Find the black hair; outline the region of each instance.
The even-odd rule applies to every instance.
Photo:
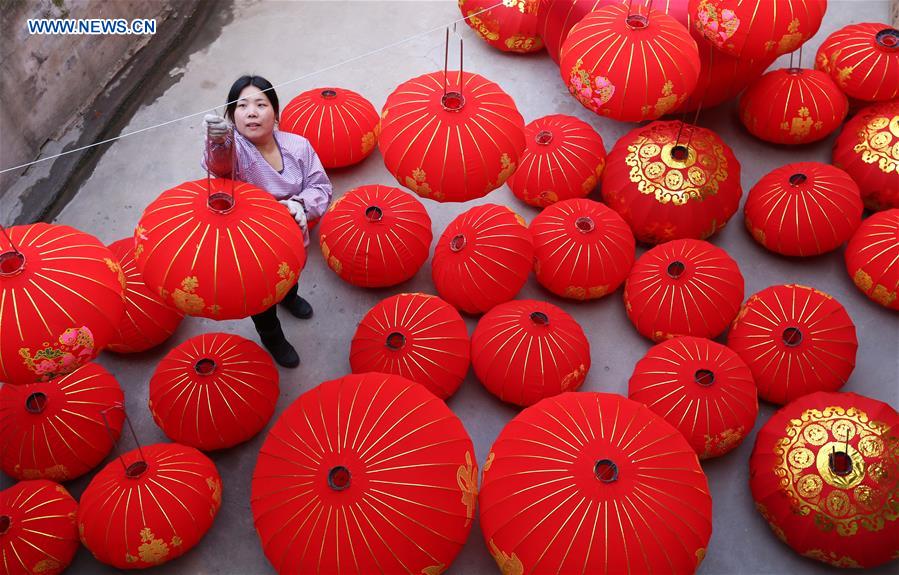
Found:
[[[260,76],[244,75],[237,79],[231,87],[227,98],[225,115],[233,124],[234,120],[234,114],[240,94],[247,86],[253,86],[260,89],[270,102],[273,108],[275,120],[279,120],[279,100],[272,84],[266,79]]]

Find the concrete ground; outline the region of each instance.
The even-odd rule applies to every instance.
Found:
[[[258,73],[278,83],[309,74],[459,18],[455,0],[391,2],[242,2],[225,4],[170,71],[168,81],[148,92],[144,103],[124,130],[131,131],[222,104],[232,81],[243,73]],[[204,176],[199,167],[203,136],[199,117],[114,142],[56,220],[94,234],[107,244],[130,235],[145,206],[166,188]],[[746,279],[746,296],[776,283],[801,282],[831,293],[846,307],[858,328],[859,348],[855,373],[844,388],[899,406],[899,322],[896,315],[869,301],[853,286],[844,269],[842,251],[806,260],[785,259],[768,253],[746,234],[739,214],[713,241],[736,258]],[[324,265],[315,237],[300,289],[316,309],[312,321],[283,318],[285,329],[304,360],[297,370],[281,370],[281,394],[276,416],[301,394],[321,382],[347,373],[349,344],[357,323],[371,306],[394,292],[433,291],[429,262],[411,281],[392,289],[366,291],[346,285]],[[755,432],[734,453],[703,463],[714,498],[714,530],[701,574],[835,573],[839,570],[798,556],[777,540],[754,508],[748,486],[748,462]],[[153,573],[255,574],[272,572],[254,531],[249,502],[250,480],[264,433],[244,445],[212,455],[224,481],[223,506],[210,532],[196,549]],[[465,68],[497,82],[514,98],[526,121],[556,113],[576,115],[599,129],[608,150],[632,125],[599,119],[569,96],[549,55],[517,56],[495,52],[459,25],[465,38]],[[579,304],[557,298],[540,288],[532,277],[518,297],[544,299],[563,307],[579,321],[590,339],[593,365],[582,390],[624,393],[635,363],[651,346],[627,321],[619,291],[595,303]],[[389,93],[402,81],[443,67],[443,29],[401,45],[320,73],[277,90],[283,103],[306,89],[334,84],[360,92],[380,109]],[[219,322],[189,317],[170,341],[157,350],[133,356],[102,355],[99,361],[116,375],[126,392],[127,408],[144,444],[167,440],[151,419],[147,406],[147,383],[158,361],[175,345],[203,332],[223,331],[257,339],[250,320]],[[833,138],[808,146],[787,149],[756,141],[741,128],[732,103],[702,114],[700,124],[717,130],[742,163],[744,192],[769,170],[791,161],[829,161]],[[495,437],[518,410],[497,401],[471,374],[448,404],[464,423],[475,444],[479,463],[483,462]],[[805,46],[803,64],[810,66],[819,43],[832,31],[854,21],[888,21],[888,1],[831,0],[821,31]],[[478,203],[506,203],[530,221],[537,212],[517,201],[506,187],[470,204],[441,205],[425,200],[436,238],[455,216]],[[395,184],[377,151],[360,166],[331,172],[336,197],[361,184]],[[465,575],[497,572],[476,523],[467,545],[447,573]],[[113,573],[82,548],[70,573]],[[772,415],[774,406],[762,405],[756,430]],[[67,485],[79,497],[89,478]],[[895,572],[896,562],[871,572]],[[130,440],[122,439],[121,448],[131,449]],[[477,322],[466,318],[471,331]]]

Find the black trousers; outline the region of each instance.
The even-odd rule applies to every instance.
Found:
[[[261,313],[251,316],[257,330],[260,335],[267,334],[280,330],[280,322],[277,316],[277,303]],[[283,302],[288,303],[292,302],[298,295],[298,284],[294,284],[284,297]]]

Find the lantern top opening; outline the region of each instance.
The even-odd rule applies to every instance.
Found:
[[[465,99],[461,92],[450,91],[446,93],[442,96],[441,103],[445,110],[451,112],[457,112],[462,110],[465,105]]]
[[[705,369],[698,369],[694,374],[694,381],[701,386],[705,387],[709,387],[714,383],[715,379],[715,375],[711,370]]]
[[[322,98],[327,100],[334,99],[337,97],[337,93],[335,90],[331,89],[326,89],[321,91],[321,96]]]
[[[675,160],[681,162],[686,161],[689,157],[689,149],[683,145],[679,144],[671,148],[671,157]]]
[[[22,253],[15,250],[10,250],[0,254],[0,277],[9,277],[14,276],[22,272],[25,266],[25,257]]]
[[[201,358],[195,363],[194,368],[196,373],[202,376],[206,376],[210,375],[215,372],[217,368],[217,364],[213,359],[209,358]]]
[[[878,32],[875,37],[876,42],[881,46],[888,49],[893,50],[899,49],[899,30],[892,28],[887,28]]]
[[[26,399],[25,406],[26,411],[32,414],[39,414],[43,412],[46,407],[48,399],[44,393],[40,392],[31,393]]]
[[[329,470],[327,479],[328,485],[333,491],[341,491],[350,487],[351,479],[351,473],[345,466],[335,466]]]
[[[540,326],[544,326],[549,325],[550,321],[548,316],[542,312],[537,311],[531,313],[529,317],[534,324]]]
[[[549,145],[553,139],[553,133],[548,130],[540,130],[535,136],[535,141],[538,145],[545,146]]]
[[[600,481],[604,483],[612,483],[617,481],[619,472],[617,464],[609,459],[602,459],[597,461],[594,467],[594,476]]]
[[[369,222],[377,222],[382,220],[383,216],[383,211],[380,207],[376,206],[368,206],[365,211],[365,215]]]
[[[802,68],[796,67],[791,67],[786,70],[787,74],[793,76],[797,76],[802,75],[804,71]]]
[[[686,269],[686,267],[684,263],[680,261],[674,261],[669,264],[666,270],[668,276],[674,279],[678,279],[683,274]]]
[[[801,173],[797,173],[790,176],[789,180],[790,186],[796,187],[806,182],[808,178],[805,174]]]
[[[633,30],[641,30],[647,28],[649,25],[649,21],[648,17],[643,15],[637,14],[629,14],[626,18],[625,22],[628,27]]]
[[[585,234],[592,232],[595,228],[595,223],[592,218],[586,216],[578,217],[575,223],[576,228],[582,233]]]
[[[406,340],[405,336],[398,332],[391,332],[387,337],[385,343],[386,347],[392,350],[398,350],[404,347]]]
[[[782,339],[785,345],[789,347],[795,347],[799,345],[803,340],[803,336],[802,332],[799,328],[795,327],[789,327],[784,330],[782,335]]]
[[[846,451],[834,451],[828,457],[829,461],[828,462],[830,470],[836,475],[843,476],[849,475],[852,471],[853,465],[851,456]]]
[[[467,240],[463,234],[456,234],[450,241],[450,247],[451,251],[455,252],[459,252],[466,246]]]
[[[136,461],[128,466],[125,471],[126,478],[133,479],[139,478],[142,475],[147,471],[148,467],[147,463],[144,461]]]
[[[207,205],[211,211],[221,214],[227,214],[234,208],[234,197],[230,194],[223,192],[217,192],[210,195],[207,200]]]

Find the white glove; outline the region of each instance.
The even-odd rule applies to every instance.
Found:
[[[204,118],[204,125],[206,130],[207,138],[214,143],[223,143],[229,134],[230,128],[225,119],[220,116],[213,114],[207,114]]]
[[[304,240],[304,245],[309,245],[309,239],[307,217],[305,209],[301,201],[293,198],[283,199],[278,202],[286,206],[286,207],[295,220],[302,232]]]

